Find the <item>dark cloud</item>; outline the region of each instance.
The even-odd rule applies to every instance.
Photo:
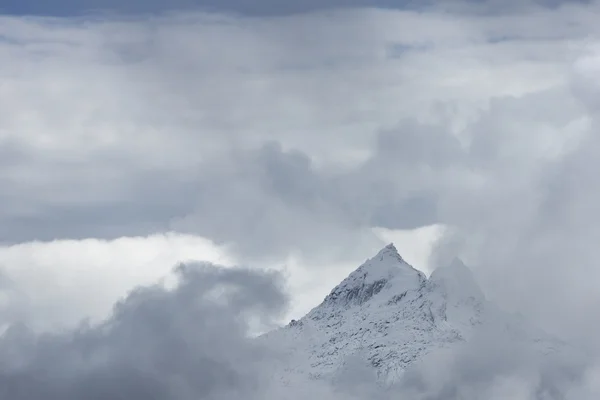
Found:
[[[10,327],[0,338],[0,392],[3,397],[23,400],[80,398],[99,399],[180,399],[253,397],[263,386],[263,359],[276,356],[272,351],[249,338],[249,330],[258,327],[271,327],[285,309],[286,298],[282,291],[281,280],[277,275],[236,268],[228,269],[205,265],[183,265],[177,268],[178,284],[173,290],[160,285],[138,288],[116,305],[111,316],[99,326],[82,326],[75,331],[37,336],[29,331],[23,324]]]
[[[230,12],[239,14],[263,16],[268,15],[287,15],[296,13],[317,11],[337,8],[360,7],[373,7],[397,9],[402,8],[418,9],[438,4],[438,0],[428,0],[424,1],[406,0],[397,1],[387,0],[329,0],[325,1],[309,0],[298,2],[284,2],[276,0],[224,0],[220,1],[210,0],[178,0],[174,1],[160,0],[150,0],[146,1],[136,0],[121,1],[113,0],[53,0],[42,3],[31,0],[5,0],[0,8],[0,12],[11,14],[26,14],[60,16],[69,16],[93,13],[101,13],[136,14],[188,10],[197,10],[223,12]],[[493,12],[504,11],[508,9],[518,9],[523,7],[524,1],[470,0],[471,5],[480,5]],[[554,7],[567,3],[563,0],[534,0],[530,4]],[[570,0],[586,3],[590,0]]]
[[[0,201],[3,205],[0,215],[0,241],[9,244],[35,240],[50,241],[59,238],[85,238],[90,237],[110,239],[125,236],[147,235],[156,232],[163,232],[169,228],[168,220],[179,215],[183,216],[192,211],[194,206],[189,185],[181,176],[158,170],[150,173],[143,172],[133,179],[131,175],[94,177],[94,172],[90,171],[90,180],[81,180],[74,178],[79,182],[73,182],[73,169],[83,173],[87,165],[64,167],[65,175],[45,182],[16,182],[10,176],[9,168],[4,170],[8,178],[0,179],[5,189],[0,195]],[[87,192],[93,195],[75,201],[66,193]],[[110,189],[119,186],[127,189],[116,194]],[[53,171],[64,170],[56,163],[51,163]],[[32,160],[31,164],[43,168],[39,160]],[[20,158],[18,163],[27,163],[26,159]],[[40,186],[44,192],[39,192]]]

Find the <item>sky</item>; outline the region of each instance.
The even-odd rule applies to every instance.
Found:
[[[268,316],[280,322],[307,312],[341,279],[390,240],[395,242],[402,256],[426,273],[458,255],[472,270],[489,298],[508,310],[518,312],[545,329],[596,353],[600,345],[594,334],[600,326],[599,257],[595,248],[600,236],[600,188],[596,175],[600,161],[600,50],[598,1],[433,2],[415,4],[384,1],[257,2],[61,1],[2,1],[0,7],[0,316],[3,329],[23,324],[41,333],[71,328],[86,317],[95,323],[109,317],[111,307],[135,287],[173,278],[172,270],[179,262],[208,261],[253,277],[277,270],[285,279],[286,308]]]
[[[159,12],[184,11],[224,12],[247,16],[278,16],[291,15],[304,12],[310,12],[353,7],[365,7],[391,9],[421,9],[430,7],[439,4],[433,0],[418,1],[412,0],[329,0],[325,1],[307,0],[294,2],[271,0],[133,0],[126,1],[110,0],[50,0],[43,2],[32,0],[4,0],[0,7],[0,12],[7,14],[55,16],[71,16],[92,15],[100,13],[118,15],[131,15],[150,14]],[[471,7],[478,7],[479,11],[496,13],[511,10],[526,8],[532,5],[542,5],[548,7],[557,7],[565,2],[561,0],[534,0],[527,5],[528,1],[469,0],[467,4]],[[573,0],[573,3],[589,3],[589,0]]]

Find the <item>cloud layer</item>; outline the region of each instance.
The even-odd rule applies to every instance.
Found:
[[[446,13],[436,6],[422,12],[362,9],[267,18],[198,14],[122,19],[115,18],[63,19],[4,17],[0,18],[0,240],[9,243],[66,238],[114,238],[177,230],[229,245],[240,260],[278,262],[294,255],[314,265],[359,258],[381,241],[371,228],[412,228],[435,223],[450,227],[437,255],[441,260],[458,253],[472,266],[492,297],[511,309],[518,309],[544,326],[592,349],[597,348],[598,270],[595,246],[598,239],[597,138],[599,98],[597,34],[598,2],[564,4],[559,8],[533,7],[526,12],[489,14],[467,3]]]
[[[349,399],[391,399],[401,397],[416,399],[560,399],[592,399],[599,394],[596,370],[582,358],[542,358],[504,339],[497,330],[485,332],[470,342],[449,352],[433,354],[406,372],[402,380],[390,387],[379,386],[368,367],[356,359],[349,360],[333,382],[308,380],[298,377],[286,385],[272,378],[274,370],[285,358],[273,344],[249,338],[251,329],[270,328],[285,309],[287,298],[282,290],[282,277],[276,273],[237,268],[225,268],[207,264],[177,266],[177,283],[172,289],[160,284],[137,288],[115,306],[110,317],[104,322],[58,333],[37,335],[22,325],[12,325],[0,338],[0,394],[7,398],[22,400],[85,398],[100,400],[116,398],[170,400],[214,399],[299,399],[314,395],[326,400]]]
[[[180,266],[177,270],[179,284],[174,290],[167,290],[159,285],[140,288],[116,305],[110,319],[98,326],[84,327],[72,332],[38,337],[15,325],[5,333],[0,341],[0,393],[9,398],[26,400],[75,398],[110,399],[124,397],[132,399],[180,399],[252,397],[263,382],[257,380],[261,375],[247,372],[255,369],[269,353],[269,349],[261,348],[246,337],[251,317],[260,324],[271,325],[273,316],[285,309],[286,299],[278,288],[276,276],[239,269],[216,268],[212,266]]]
[[[96,239],[55,241],[46,243],[27,243],[6,247],[0,247],[0,326],[11,324],[24,324],[36,332],[45,331],[58,331],[76,326],[83,318],[96,323],[106,318],[115,302],[126,295],[131,289],[139,285],[148,285],[162,280],[171,281],[170,270],[175,263],[200,260],[230,266],[236,263],[225,254],[226,250],[218,247],[209,241],[195,236],[169,233],[144,237],[122,238],[108,241]]]
[[[158,0],[130,0],[126,1],[108,0],[49,0],[43,3],[36,2],[32,0],[6,0],[0,8],[0,12],[11,14],[44,15],[61,16],[75,16],[101,12],[111,14],[130,15],[174,11],[197,11],[226,12],[245,15],[258,16],[274,16],[289,15],[304,12],[311,12],[352,7],[371,7],[395,9],[401,8],[412,9],[428,8],[441,2],[434,0],[428,0],[417,2],[410,0],[395,1],[387,0],[329,0],[325,1],[307,0],[300,2],[283,2],[271,0],[254,0],[250,1],[238,0],[178,0],[174,1]],[[561,0],[499,1],[495,0],[469,0],[468,5],[481,11],[502,12],[520,10],[535,6],[556,7],[569,2]],[[570,0],[579,3],[587,3],[587,0]],[[452,6],[458,5],[447,2]]]
[[[127,20],[66,21],[43,19],[3,18],[2,48],[2,136],[3,188],[0,238],[9,243],[39,239],[136,236],[175,228],[200,234],[216,241],[233,243],[245,256],[280,255],[295,251],[318,256],[326,236],[347,244],[335,256],[366,240],[369,227],[412,228],[433,223],[451,223],[463,215],[441,215],[448,201],[461,204],[482,182],[497,181],[496,171],[527,181],[529,170],[541,155],[558,149],[585,124],[586,112],[579,109],[569,87],[569,59],[575,60],[586,43],[596,5],[537,10],[523,16],[475,16],[459,13],[359,10],[281,18],[257,19],[199,15]]]

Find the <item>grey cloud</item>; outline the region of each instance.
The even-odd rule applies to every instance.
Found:
[[[456,228],[446,242],[440,244],[442,253],[448,251],[447,246],[467,254],[492,296],[511,309],[521,311],[541,325],[593,351],[597,350],[597,340],[586,333],[597,329],[600,323],[594,311],[598,306],[600,300],[589,282],[597,281],[596,243],[599,234],[595,222],[600,216],[596,201],[599,195],[594,173],[599,147],[594,130],[595,122],[573,134],[565,122],[565,114],[576,120],[584,111],[580,108],[566,106],[543,113],[547,118],[536,120],[542,122],[531,126],[531,141],[510,139],[512,121],[507,121],[508,127],[497,131],[489,130],[489,135],[474,143],[474,161],[483,166],[490,180],[477,189],[461,194],[446,196],[440,208],[442,219]],[[546,93],[546,99],[534,98],[536,104],[559,104],[560,92]],[[543,124],[554,119],[560,120],[554,134]],[[529,98],[525,97],[509,107],[515,111],[506,114],[506,118],[520,114],[514,107],[522,101],[527,102]],[[557,154],[552,138],[561,142],[562,153]],[[526,112],[537,113],[535,105]],[[477,155],[484,149],[488,157]],[[529,118],[518,120],[526,125]]]
[[[525,86],[529,94],[499,95],[488,103],[475,96],[464,101],[486,104],[459,129],[459,140],[450,133],[450,121],[424,123],[396,112],[414,101],[414,111],[424,106],[419,95],[426,82],[418,72],[426,65],[431,76],[442,75],[448,67],[439,58],[403,53],[408,70],[393,63],[379,69],[361,70],[366,54],[379,61],[377,40],[365,36],[364,29],[336,47],[335,35],[348,31],[325,31],[324,46],[289,46],[297,57],[277,52],[293,42],[280,41],[277,51],[259,40],[261,34],[283,31],[270,26],[233,48],[239,38],[226,29],[227,45],[185,47],[197,37],[173,23],[166,35],[151,38],[164,47],[133,56],[126,44],[120,49],[127,57],[125,70],[104,52],[69,53],[68,62],[44,64],[44,58],[35,58],[44,68],[24,77],[40,87],[2,86],[3,121],[12,121],[11,102],[53,112],[38,126],[28,127],[36,119],[24,113],[0,132],[37,130],[81,132],[103,120],[118,117],[114,127],[101,125],[101,134],[114,131],[125,137],[123,145],[78,154],[77,146],[64,153],[18,142],[0,142],[0,236],[7,241],[95,236],[110,237],[175,228],[199,233],[221,242],[232,242],[244,257],[281,257],[295,251],[317,258],[354,258],[374,238],[363,230],[375,224],[402,229],[438,221],[454,228],[440,245],[440,258],[463,254],[493,298],[594,353],[598,350],[598,241],[599,197],[596,173],[599,158],[597,69],[593,57],[573,70],[566,88],[546,64],[558,60],[562,75],[566,53],[539,40],[533,47],[488,47],[500,64],[529,59],[531,49],[540,60],[522,82],[511,82],[513,75],[498,73],[505,86]],[[267,320],[282,298],[262,279],[237,271],[229,275],[184,273],[184,285],[173,293],[150,287],[130,296],[102,329],[86,328],[69,334],[29,339],[15,328],[0,341],[0,382],[7,391],[24,387],[35,400],[40,390],[99,399],[119,393],[150,396],[219,393],[227,386],[252,394],[261,377],[239,371],[238,366],[251,368],[267,353],[244,340],[241,322],[258,311],[243,305],[261,304]],[[506,378],[524,391],[523,398],[598,398],[586,392],[587,363],[531,359],[526,349],[501,345],[493,334],[455,357],[409,374],[401,388],[416,398],[455,398],[467,389],[474,399],[499,397],[496,376]],[[482,69],[471,74],[470,51],[460,48],[452,75],[434,81],[436,95],[452,100],[458,97],[462,78],[474,81],[469,90],[479,90]],[[87,97],[79,91],[57,94],[33,78],[53,68],[67,75],[81,69],[84,79],[71,83],[101,97]],[[201,302],[199,311],[188,300],[205,292],[216,280],[242,288],[224,306]],[[81,36],[27,25],[26,35],[68,35],[84,49],[115,45],[91,28]],[[335,169],[319,164],[317,156],[360,148],[367,155],[349,167]],[[552,39],[568,25],[559,11],[551,18],[525,17],[520,24],[530,26],[536,39],[546,23],[552,25]],[[376,392],[358,365],[339,378],[342,394],[354,391],[349,382],[359,383],[356,393]],[[379,98],[368,91],[371,84],[387,91],[400,84],[407,85],[407,101],[393,93]],[[189,369],[210,368],[216,387],[200,379],[201,387],[193,384]],[[321,70],[330,46],[349,68]],[[60,115],[95,116],[81,125],[63,127]],[[166,126],[171,141],[152,147],[156,132]],[[109,25],[101,27],[123,41],[129,29]],[[307,119],[329,128],[334,114],[339,125],[313,133]],[[3,68],[18,56],[12,46],[4,55]],[[101,61],[98,71],[79,61],[87,57]],[[213,74],[219,67],[229,73],[244,66],[245,75]],[[18,93],[33,93],[34,102],[18,103]],[[57,107],[69,94],[78,100],[63,108]],[[254,129],[250,115],[269,122]],[[544,87],[535,83],[538,74],[549,74]],[[181,343],[193,343],[197,352],[183,352]],[[248,57],[229,57],[245,48],[250,49]],[[308,31],[315,20],[305,19],[300,28]],[[579,31],[592,32],[594,26],[580,23]],[[14,311],[2,310],[4,319],[15,319]],[[56,83],[64,75],[42,75]],[[147,136],[126,136],[132,131],[143,131]],[[165,375],[181,380],[182,384],[167,382]],[[576,10],[594,17],[593,8]],[[271,293],[267,299],[256,298],[254,293]],[[173,82],[164,78],[166,72],[178,76]],[[108,90],[95,92],[94,81]],[[382,106],[392,115],[376,114]],[[505,19],[492,21],[513,28]],[[295,75],[316,68],[316,74]],[[358,124],[360,132],[345,133]],[[277,102],[264,101],[276,93]],[[283,30],[290,38],[296,30]],[[190,75],[197,67],[202,76]]]
[[[92,237],[109,239],[124,236],[146,235],[155,232],[163,232],[168,229],[168,222],[170,218],[191,212],[194,205],[190,201],[192,197],[185,192],[191,192],[185,179],[179,175],[158,170],[150,173],[134,173],[135,177],[130,173],[115,177],[111,176],[95,176],[97,171],[90,171],[87,180],[79,179],[79,175],[85,173],[83,168],[73,175],[73,167],[76,171],[79,166],[64,168],[70,170],[62,177],[58,176],[48,182],[23,181],[17,182],[8,175],[5,179],[0,179],[5,189],[0,194],[0,201],[3,205],[0,215],[0,241],[9,244],[35,240],[50,241],[59,238],[81,238]],[[55,172],[64,169],[55,163],[51,163],[47,170]],[[85,198],[72,198],[68,193],[91,193]],[[31,160],[31,164],[43,169],[40,160]],[[24,163],[25,159],[20,159],[19,163]],[[38,192],[41,185],[43,192]]]
[[[219,242],[234,243],[233,249],[249,257],[281,257],[292,251],[300,251],[310,257],[310,250],[328,252],[318,247],[330,237],[343,237],[345,242],[344,249],[350,243],[358,243],[366,238],[358,230],[364,226],[341,208],[335,185],[331,184],[328,178],[315,171],[308,156],[298,151],[285,152],[277,143],[269,143],[254,151],[239,153],[231,160],[223,160],[226,165],[218,164],[210,168],[215,173],[201,176],[198,180],[194,211],[185,217],[173,221],[171,227],[179,231],[190,231],[213,238]],[[334,246],[333,252],[340,251]]]
[[[2,132],[13,133],[14,142],[0,141],[1,184],[0,239],[7,243],[38,239],[104,237],[147,234],[175,227],[208,235],[215,240],[234,243],[243,254],[283,254],[293,248],[308,254],[320,253],[324,239],[335,237],[349,249],[366,239],[363,231],[375,224],[393,228],[411,228],[434,222],[453,222],[454,214],[441,217],[440,208],[451,209],[441,197],[457,195],[477,175],[495,161],[499,173],[506,134],[511,129],[511,140],[522,133],[523,120],[544,118],[542,114],[570,115],[562,102],[524,118],[519,110],[524,102],[508,98],[469,129],[488,133],[475,136],[470,155],[447,130],[455,109],[449,106],[444,123],[425,123],[405,117],[432,105],[418,98],[430,76],[421,76],[422,64],[437,66],[435,57],[410,53],[400,62],[381,58],[381,51],[397,40],[412,44],[453,38],[468,47],[471,29],[477,42],[486,38],[477,25],[491,20],[471,21],[462,14],[427,13],[402,15],[400,21],[437,27],[424,33],[408,31],[393,36],[385,21],[399,15],[356,12],[274,19],[241,19],[198,16],[132,20],[71,21],[62,26],[60,20],[5,19],[8,37],[19,39],[3,48],[19,65],[6,71],[2,107]],[[320,165],[327,158],[340,158],[361,151],[364,159],[340,170]],[[54,142],[74,145],[43,148],[35,139],[40,131],[57,138]],[[433,91],[451,105],[458,92],[437,83]],[[550,17],[563,22],[552,27],[551,38],[567,26],[559,12]],[[492,47],[508,60],[522,59],[520,53]],[[536,37],[540,36],[537,25],[519,23],[520,37],[527,36],[522,27],[532,25]],[[13,79],[12,70],[32,71],[23,79]],[[541,94],[526,109],[554,97]],[[227,45],[195,38],[217,37]],[[545,62],[562,57],[543,53]],[[60,90],[54,91],[48,82],[56,82]],[[547,20],[535,14],[530,21]],[[32,108],[39,116],[26,114]],[[545,127],[534,123],[532,129]]]
[[[547,355],[535,354],[529,344],[514,342],[508,339],[501,332],[485,330],[476,335],[468,344],[458,346],[451,350],[430,355],[407,370],[397,387],[409,398],[450,400],[455,399],[497,398],[532,399],[571,399],[575,390],[581,390],[582,394],[590,389],[585,380],[586,373],[593,364],[593,360],[567,354]],[[588,392],[581,398],[592,398],[594,392]]]
[[[597,279],[597,187],[595,183],[598,88],[594,57],[578,63],[569,76],[566,69],[587,42],[578,40],[596,30],[597,3],[587,7],[573,6],[520,16],[477,19],[464,14],[409,14],[396,21],[394,14],[358,14],[328,17],[304,16],[299,19],[226,19],[209,23],[198,17],[180,17],[141,25],[118,23],[70,25],[62,31],[56,21],[47,25],[5,20],[35,46],[50,39],[63,44],[66,36],[73,42],[65,58],[36,56],[7,70],[2,100],[2,132],[19,132],[19,144],[2,142],[0,224],[5,241],[57,237],[114,236],[176,227],[232,244],[243,256],[278,258],[294,252],[321,260],[352,258],[376,240],[367,230],[375,223],[397,229],[437,222],[455,227],[447,252],[462,252],[493,295],[511,308],[525,306],[527,315],[594,348],[598,295],[592,284]],[[400,36],[407,43],[432,42],[431,52],[409,52],[399,60],[388,60],[383,51]],[[128,59],[124,65],[112,56],[117,43],[129,49],[126,38],[151,46],[144,57]],[[55,141],[80,140],[67,150],[39,147],[30,131],[58,133],[69,132]],[[89,139],[115,131],[118,144],[90,146],[76,134],[92,130]],[[397,26],[408,26],[415,17],[419,27],[436,27],[418,35],[411,28],[395,36]],[[30,47],[6,47],[4,67]],[[516,30],[518,39],[491,45],[485,41]],[[355,157],[359,159],[337,168],[327,164],[328,158]],[[51,110],[40,120],[18,110]],[[14,70],[33,71],[23,79],[9,80]],[[69,82],[56,94],[46,82]],[[291,40],[296,32],[311,32],[310,40]],[[454,105],[440,113],[432,99]],[[224,44],[197,38],[223,38]],[[493,33],[480,27],[491,23]],[[65,79],[82,72],[79,80]]]
[[[183,265],[177,268],[179,283],[175,289],[168,290],[160,285],[138,288],[116,305],[110,318],[98,326],[82,326],[76,331],[37,336],[27,330],[26,325],[14,325],[0,337],[0,392],[4,397],[23,400],[76,398],[109,399],[124,397],[135,399],[164,399],[233,398],[240,395],[252,397],[261,387],[263,378],[258,371],[262,371],[262,359],[276,356],[271,350],[248,338],[251,319],[269,327],[281,316],[287,302],[281,290],[281,279],[273,273],[262,273],[238,268],[228,269],[205,265]]]
[[[217,164],[209,168],[215,173],[202,176],[198,179],[194,211],[185,217],[173,220],[171,227],[179,231],[193,232],[213,238],[218,241],[235,243],[235,249],[246,256],[258,257],[262,254],[283,256],[291,251],[300,252],[306,257],[320,257],[321,252],[331,256],[321,245],[334,236],[346,257],[355,257],[348,249],[355,248],[360,253],[370,241],[376,245],[380,240],[367,230],[375,224],[383,227],[414,228],[436,221],[435,193],[424,192],[422,180],[431,179],[429,171],[419,172],[420,167],[430,168],[430,163],[436,164],[435,171],[452,163],[444,158],[456,156],[451,147],[446,149],[444,140],[449,137],[438,130],[433,133],[437,146],[434,150],[426,146],[428,127],[421,128],[409,123],[399,129],[382,133],[374,154],[368,161],[356,168],[342,173],[333,173],[317,169],[308,155],[297,150],[284,151],[278,143],[271,142],[252,152],[238,153],[224,165]]]
[[[0,196],[4,204],[0,238],[9,243],[30,240],[46,240],[88,237],[111,238],[123,235],[139,235],[172,229],[202,234],[219,242],[233,243],[239,252],[246,256],[280,256],[294,250],[309,255],[324,251],[320,245],[332,237],[337,237],[342,246],[329,255],[344,253],[351,258],[348,248],[363,249],[358,244],[366,240],[379,246],[379,240],[366,231],[373,224],[386,227],[414,228],[436,221],[436,196],[422,181],[432,179],[431,172],[423,171],[432,162],[438,169],[449,165],[459,154],[455,143],[446,144],[451,138],[436,127],[421,126],[410,120],[396,128],[381,132],[375,144],[373,156],[363,164],[348,171],[333,173],[316,167],[309,155],[299,150],[284,150],[279,142],[271,141],[255,149],[228,152],[200,164],[197,171],[171,171],[159,170],[137,173],[136,168],[118,159],[104,159],[102,153],[84,163],[65,163],[16,155],[15,159],[23,165],[28,159],[32,166],[54,172],[51,181],[38,183],[45,188],[43,195],[36,189],[37,183],[29,181],[16,182],[9,173],[5,173],[5,191]],[[105,166],[101,171],[87,170],[96,162]],[[64,194],[89,192],[83,199]],[[120,175],[119,170],[130,171]]]
[[[112,0],[55,0],[46,2],[42,4],[29,0],[10,0],[3,5],[0,11],[11,14],[30,14],[39,15],[68,16],[95,13],[142,14],[170,11],[195,10],[226,12],[259,16],[286,15],[303,12],[308,12],[338,8],[358,7],[401,8],[410,8],[417,9],[439,4],[437,0],[416,1],[412,0],[393,1],[389,0],[329,0],[325,1],[307,0],[300,2],[284,2],[273,0],[256,0],[252,1],[236,0],[219,1],[209,0],[179,0],[175,1],[157,0],[146,1],[132,0],[124,2]],[[469,3],[485,7],[494,12],[519,9],[524,6],[524,1],[470,0]],[[534,0],[527,4],[541,5],[549,7],[555,7],[567,3],[563,0]],[[585,3],[589,0],[570,0]]]
[[[386,162],[391,162],[391,166],[400,165],[411,167],[426,165],[436,168],[447,166],[464,157],[464,153],[457,138],[448,132],[447,127],[420,123],[414,119],[407,119],[400,122],[394,129],[390,129],[380,132],[377,138],[376,155],[373,159],[375,163],[373,169],[384,167]]]
[[[531,343],[513,343],[499,329],[485,330],[471,341],[448,352],[430,354],[420,363],[414,365],[397,384],[387,387],[376,384],[374,371],[357,357],[348,359],[333,381],[293,380],[290,386],[280,385],[271,378],[271,368],[280,368],[285,359],[272,343],[251,339],[248,335],[253,321],[268,327],[278,320],[286,304],[281,277],[276,274],[237,268],[222,268],[204,264],[200,265],[182,265],[177,268],[178,285],[171,289],[156,285],[137,288],[115,306],[112,315],[103,323],[93,326],[83,324],[76,330],[50,334],[34,335],[24,324],[11,326],[0,338],[0,394],[12,399],[23,400],[86,398],[99,400],[119,398],[169,400],[208,399],[301,399],[311,395],[324,399],[381,399],[410,398],[416,400],[502,398],[558,400],[563,399],[594,399],[593,382],[587,380],[594,362],[573,352],[541,357],[530,348]]]
[[[437,210],[437,201],[435,193],[417,193],[413,195],[409,195],[403,199],[399,199],[395,202],[392,200],[387,203],[376,206],[372,213],[370,222],[376,226],[391,229],[412,229],[423,226],[435,224],[439,221]]]

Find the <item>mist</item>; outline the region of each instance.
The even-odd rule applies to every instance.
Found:
[[[174,269],[178,282],[173,286],[157,284],[137,288],[115,305],[109,318],[98,324],[82,323],[77,329],[55,333],[35,334],[23,324],[8,327],[0,339],[0,392],[4,397],[19,400],[90,398],[99,400],[120,398],[168,400],[257,398],[262,399],[299,399],[309,395],[327,399],[498,399],[510,397],[516,399],[591,399],[598,395],[594,361],[572,351],[544,356],[509,340],[498,331],[483,331],[472,340],[447,351],[434,352],[410,367],[399,381],[390,386],[378,382],[371,368],[358,357],[348,358],[333,380],[318,380],[294,375],[292,370],[288,381],[273,380],[275,370],[286,363],[283,350],[256,336],[257,329],[263,331],[275,328],[287,304],[284,281],[279,273],[203,264],[199,265],[179,265]]]

